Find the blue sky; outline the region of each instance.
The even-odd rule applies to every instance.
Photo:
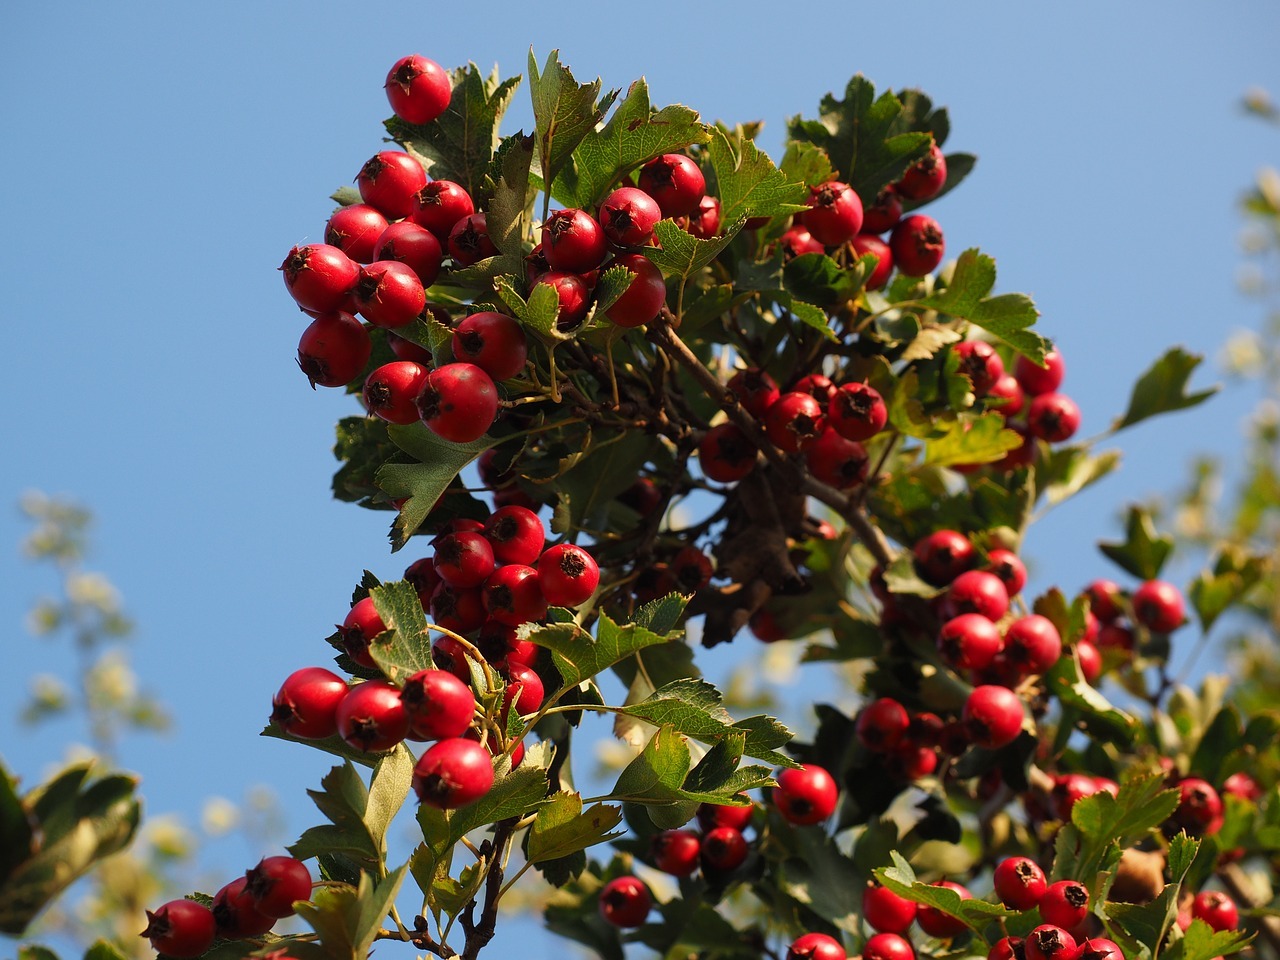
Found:
[[[1169,344],[1213,355],[1230,329],[1256,324],[1260,309],[1235,293],[1237,198],[1261,165],[1277,160],[1276,131],[1243,117],[1236,104],[1249,86],[1280,90],[1274,4],[1118,3],[842,4],[838,15],[817,4],[636,4],[624,15],[605,5],[423,4],[23,4],[9,12],[0,45],[0,168],[9,193],[0,257],[6,299],[6,463],[0,474],[0,606],[7,665],[0,678],[0,757],[31,778],[78,733],[69,724],[29,737],[12,717],[31,673],[50,668],[50,653],[23,634],[22,614],[49,582],[20,560],[18,495],[30,487],[80,498],[98,514],[93,565],[115,580],[140,628],[132,655],[140,674],[176,710],[177,734],[126,746],[123,764],[142,773],[149,809],[195,816],[209,792],[237,798],[249,783],[268,782],[288,801],[295,832],[313,815],[302,792],[329,766],[323,757],[257,737],[273,691],[290,670],[326,660],[324,641],[362,568],[395,577],[414,556],[388,554],[384,518],[329,499],[333,421],[355,409],[339,392],[311,392],[292,361],[302,323],[275,270],[292,243],[320,238],[331,193],[380,148],[384,73],[399,56],[418,51],[450,67],[470,60],[522,74],[530,44],[542,58],[555,46],[580,79],[602,75],[608,87],[647,76],[655,103],[686,102],[708,119],[767,121],[762,143],[776,155],[785,121],[861,71],[882,87],[920,86],[952,111],[952,148],[980,155],[970,181],[935,207],[953,254],[975,244],[998,259],[1001,290],[1031,293],[1068,362],[1066,386],[1084,409],[1084,436],[1099,432],[1123,408],[1132,380]],[[1242,391],[1121,436],[1126,470],[1053,515],[1029,538],[1035,585],[1074,589],[1108,570],[1092,545],[1115,532],[1122,502],[1175,486],[1192,451],[1232,456],[1251,397]],[[530,125],[527,88],[520,90],[504,132]],[[209,857],[236,865],[257,852],[213,848]]]

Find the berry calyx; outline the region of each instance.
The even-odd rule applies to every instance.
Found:
[[[797,453],[821,437],[824,426],[824,413],[821,405],[809,393],[791,392],[782,395],[764,414],[764,427],[768,438],[780,449],[788,453]]]
[[[289,293],[302,309],[317,313],[329,313],[347,308],[350,294],[359,276],[360,266],[339,248],[328,244],[312,244],[293,247],[280,267]]]
[[[995,868],[993,879],[994,887],[997,895],[1005,906],[1015,910],[1027,910],[1037,905],[1048,887],[1044,872],[1035,861],[1023,856],[1005,858]]]
[[[616,245],[624,247],[635,247],[647,245],[652,238],[654,227],[663,215],[658,203],[645,191],[632,187],[621,187],[608,195],[599,207],[599,222],[606,238]]]
[[[1087,888],[1081,883],[1071,880],[1062,880],[1048,886],[1038,902],[1038,908],[1043,919],[1048,923],[1067,929],[1073,929],[1084,920],[1088,913],[1089,895]]]
[[[155,911],[146,911],[147,925],[141,936],[150,940],[153,948],[161,954],[177,958],[197,957],[206,952],[213,942],[216,931],[215,919],[209,908],[192,900],[178,899],[164,904]]]
[[[556,606],[574,607],[586,601],[596,590],[600,577],[599,568],[594,558],[582,548],[572,544],[561,544],[544,551],[537,564],[538,581],[548,604]]]
[[[366,368],[372,349],[372,343],[368,333],[356,318],[345,312],[321,313],[306,329],[300,338],[297,353],[297,364],[308,379],[313,389],[317,386],[334,387],[345,386]]]

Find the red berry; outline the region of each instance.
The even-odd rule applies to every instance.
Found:
[[[1025,356],[1019,356],[1015,368],[1015,375],[1019,384],[1026,393],[1035,396],[1056,391],[1064,378],[1065,368],[1061,355],[1056,349],[1052,349],[1044,356],[1044,365],[1040,366]]]
[[[470,728],[475,710],[475,697],[469,686],[450,672],[438,669],[426,669],[411,675],[400,692],[400,697],[410,721],[411,734],[424,739],[435,740],[459,737]]]
[[[501,563],[533,566],[541,554],[545,544],[545,533],[542,523],[535,512],[523,507],[511,506],[498,509],[484,522],[484,536],[490,541],[495,559]]]
[[[434,563],[437,574],[446,582],[457,588],[480,587],[495,570],[495,559],[492,547],[489,542],[481,533],[464,531],[445,535],[437,539]]]
[[[356,181],[362,200],[382,212],[388,219],[397,220],[409,216],[414,207],[414,197],[427,183],[426,171],[419,162],[407,153],[400,151],[382,151],[366,162],[356,177]]]
[[[943,529],[935,532],[918,541],[912,549],[918,574],[927,582],[935,586],[943,586],[952,582],[958,575],[971,567],[976,559],[976,553],[971,542],[962,533]]]
[[[784,252],[784,259],[788,261],[802,255],[814,253],[821,254],[825,249],[822,243],[815,238],[806,227],[797,225],[790,228],[779,238],[779,244]]]
[[[962,720],[974,743],[988,749],[997,749],[1011,743],[1020,733],[1024,717],[1023,705],[1017,694],[1005,687],[994,685],[982,685],[975,688],[966,700],[962,713]]]
[[[964,922],[934,907],[921,905],[917,914],[917,922],[922,930],[931,936],[942,938],[953,938],[968,929]],[[953,890],[962,900],[971,898],[970,890],[959,884],[945,879],[933,885]]]
[[[292,248],[279,269],[283,272],[287,290],[302,309],[317,313],[327,313],[349,308],[349,296],[359,276],[359,265],[339,248],[326,244],[311,244]]]
[[[1237,929],[1239,924],[1239,915],[1237,905],[1228,895],[1219,891],[1205,891],[1197,894],[1192,904],[1192,916],[1205,922],[1215,931],[1231,931]]]
[[[985,569],[997,576],[1005,585],[1007,597],[1013,597],[1020,593],[1026,583],[1027,575],[1025,566],[1017,555],[1011,551],[1001,548],[990,550],[988,557],[988,564]]]
[[[528,667],[520,664],[511,664],[508,668],[507,684],[504,696],[504,712],[514,707],[518,716],[528,716],[536,713],[541,706],[545,695],[544,686],[538,674]]]
[[[915,960],[915,952],[909,940],[902,936],[894,933],[878,933],[868,938],[864,945],[862,953],[862,960]]]
[[[978,397],[986,396],[1005,373],[1003,362],[991,344],[980,340],[962,341],[954,347],[954,351],[960,358],[959,371],[971,381],[974,392]]]
[[[486,213],[478,212],[462,218],[450,230],[447,243],[449,254],[459,266],[465,267],[496,255],[498,251],[487,231]]]
[[[994,873],[994,887],[998,897],[1005,906],[1015,910],[1027,910],[1037,905],[1047,888],[1046,878],[1044,872],[1035,861],[1023,856],[1005,858],[996,867]]]
[[[638,187],[653,198],[660,208],[664,217],[677,217],[692,213],[705,193],[705,179],[697,164],[690,158],[682,154],[664,154],[646,163],[639,172]]]
[[[1254,778],[1246,772],[1240,771],[1226,778],[1222,785],[1221,793],[1237,797],[1248,802],[1257,802],[1263,794],[1262,788]]]
[[[1020,673],[1024,676],[1043,673],[1050,669],[1062,655],[1062,643],[1060,635],[1053,622],[1036,613],[1015,620],[1006,630],[1004,641],[1004,656],[1019,668]],[[1068,927],[1072,924],[1061,924]]]
[[[713,572],[712,560],[695,546],[686,546],[679,551],[671,561],[669,569],[676,582],[677,588],[683,593],[691,594],[704,587],[710,582]]]
[[[264,914],[256,905],[253,898],[246,890],[246,877],[241,876],[223,886],[214,896],[211,909],[219,937],[230,939],[241,939],[260,936],[274,927],[275,918]],[[308,895],[311,886],[308,882]]]
[[[887,284],[893,269],[893,259],[890,246],[873,233],[859,233],[850,240],[850,245],[855,255],[859,258],[870,254],[876,258],[876,265],[865,282],[866,290],[882,290]]]
[[[969,570],[958,575],[951,583],[946,594],[945,605],[948,614],[953,617],[966,613],[977,613],[992,621],[998,621],[1008,612],[1009,602],[1008,592],[1002,580],[993,573],[979,570]]]
[[[892,698],[882,697],[868,705],[859,713],[855,729],[859,740],[871,751],[886,752],[897,746],[907,733],[910,721],[906,710],[899,701]]]
[[[673,829],[658,833],[651,839],[651,855],[657,869],[674,876],[690,876],[698,867],[701,844],[698,834],[694,831]]]
[[[916,201],[926,201],[937,195],[945,184],[947,173],[946,161],[938,145],[934,143],[931,147],[929,154],[908,169],[894,187],[897,193],[908,199]]]
[[[574,274],[555,271],[551,271],[540,276],[535,283],[551,285],[556,291],[559,301],[559,313],[556,323],[558,330],[569,330],[577,326],[586,316],[590,305],[588,288],[582,278]]]
[[[458,443],[469,443],[484,435],[497,417],[498,397],[494,382],[482,368],[469,363],[453,363],[438,368],[429,374],[426,384],[416,400],[421,418],[432,431],[443,438]]]
[[[622,876],[609,881],[601,891],[599,899],[599,909],[601,917],[611,925],[621,928],[634,928],[643,924],[652,906],[651,896],[642,882],[633,876]]]
[[[634,276],[624,293],[605,311],[607,317],[620,327],[631,328],[644,325],[656,318],[666,301],[666,285],[661,271],[645,256],[638,254],[623,254],[614,259],[610,266],[622,266]]]
[[[419,419],[416,398],[425,384],[429,370],[414,361],[394,361],[374,370],[365,381],[363,395],[366,407],[371,413],[391,423],[405,425],[413,423]]]
[[[809,393],[791,392],[782,395],[766,412],[764,418],[765,432],[775,446],[787,453],[797,453],[818,439],[824,427],[824,418],[822,406]]]
[[[721,205],[719,199],[705,194],[699,202],[697,208],[689,215],[678,220],[678,224],[692,236],[701,239],[712,239],[719,233],[721,222]]]
[[[141,936],[150,939],[152,946],[158,953],[175,958],[186,958],[197,957],[206,952],[213,942],[216,931],[215,919],[209,908],[192,900],[178,899],[164,904],[155,911],[145,911],[148,923]]]
[[[862,899],[862,917],[876,932],[903,934],[907,933],[917,914],[917,904],[900,896],[888,888],[870,882],[864,889]]]
[[[862,226],[863,212],[861,200],[848,184],[833,180],[810,188],[810,194],[806,201],[808,209],[800,216],[801,221],[815,239],[827,246],[838,246],[852,240]]]
[[[882,234],[893,229],[901,219],[902,211],[901,199],[892,185],[883,188],[872,203],[864,207],[863,232],[870,234]]]
[[[429,748],[415,764],[413,778],[413,787],[420,802],[441,809],[452,809],[472,803],[484,796],[492,786],[494,778],[491,755],[483,746],[472,740],[461,738],[442,739]]]
[[[432,356],[429,350],[415,342],[388,330],[386,334],[387,343],[393,353],[398,359],[414,362],[428,368],[432,362]]]
[[[755,468],[758,454],[755,446],[735,424],[726,422],[718,425],[707,431],[699,445],[699,460],[702,471],[708,478],[716,482],[727,483],[742,479]]]
[[[299,860],[286,856],[265,857],[245,875],[246,887],[258,910],[270,917],[279,919],[295,914],[293,903],[311,899],[312,877],[307,867]]]
[[[443,255],[439,240],[426,229],[408,219],[390,224],[380,236],[373,252],[374,261],[393,261],[402,263],[412,270],[424,288],[430,286],[438,276]]]
[[[1003,937],[993,945],[987,956],[987,960],[1024,960],[1024,942],[1022,937]],[[1116,958],[1116,960],[1123,960],[1123,958]]]
[[[1221,827],[1223,819],[1223,804],[1219,795],[1212,785],[1200,778],[1187,777],[1178,783],[1180,798],[1179,804],[1172,817],[1173,825],[1183,829],[1192,836],[1211,835],[1217,832]]]
[[[430,609],[432,620],[439,626],[458,633],[468,633],[479,628],[486,619],[480,588],[457,588],[442,581],[432,593]],[[461,662],[461,670],[450,670],[465,681],[469,680],[470,674],[465,662]],[[437,647],[452,638],[446,637],[436,642]]]
[[[1019,415],[1023,410],[1025,403],[1025,395],[1017,380],[1011,375],[1005,373],[998,378],[987,393],[988,408],[993,409],[1000,413],[1007,419]]]
[[[786,960],[846,960],[847,954],[840,942],[831,936],[816,932],[800,935],[789,947],[786,956]]]
[[[794,825],[812,825],[826,820],[834,812],[838,798],[838,790],[834,780],[826,769],[815,764],[806,764],[799,768],[788,768],[781,771],[776,778],[778,785],[772,792],[773,801],[783,818]]]
[[[1186,619],[1182,594],[1175,586],[1167,582],[1158,580],[1150,580],[1145,582],[1135,590],[1132,599],[1134,615],[1138,622],[1155,632],[1168,633],[1181,626]]]
[[[896,267],[905,275],[915,277],[923,276],[933,271],[941,262],[945,249],[944,239],[940,226],[932,217],[916,214],[902,219],[894,229],[889,241]]]
[[[1075,952],[1070,960],[1126,960],[1122,950],[1115,942],[1108,939],[1095,937],[1087,939],[1079,943]]]
[[[411,219],[429,231],[442,243],[446,241],[455,225],[475,212],[473,199],[463,186],[455,182],[446,180],[435,180],[427,183],[414,195]]]
[[[1071,810],[1078,801],[1099,792],[1099,786],[1093,778],[1083,774],[1072,773],[1058,776],[1055,780],[1050,796],[1053,806],[1055,816],[1064,821],[1070,819]]]
[[[549,601],[544,594],[539,570],[525,565],[509,564],[496,569],[483,585],[482,596],[485,612],[489,618],[513,627],[545,618]]]
[[[750,824],[755,807],[753,803],[744,806],[732,806],[704,802],[698,807],[697,818],[705,832],[720,827],[731,827],[740,831],[745,830]]]
[[[1024,949],[1026,960],[1068,960],[1076,951],[1076,943],[1071,934],[1057,925],[1044,924],[1033,929],[1024,942]]]
[[[703,837],[701,847],[701,858],[704,869],[709,872],[728,872],[736,869],[745,861],[749,851],[749,847],[741,832],[734,828],[725,826],[712,829]]]
[[[555,606],[574,607],[586,601],[595,591],[599,582],[599,568],[594,558],[582,548],[572,544],[561,544],[550,548],[542,554],[537,563],[537,576],[547,603]]]
[[[826,406],[829,425],[847,439],[858,441],[867,440],[882,430],[887,421],[887,408],[881,394],[874,388],[864,383],[850,382],[841,385]]]
[[[527,342],[524,330],[516,320],[506,315],[490,311],[482,311],[470,315],[461,321],[453,333],[452,348],[455,360],[472,363],[485,371],[494,381],[502,381],[516,376],[524,370],[527,358]]]
[[[762,643],[773,643],[787,638],[787,633],[777,619],[773,611],[766,607],[762,607],[754,612],[749,619],[748,626],[754,636]]]
[[[869,455],[862,444],[844,437],[832,429],[824,429],[820,437],[805,449],[804,454],[808,466],[815,479],[841,490],[849,489],[865,481],[869,467]]]
[[[448,74],[438,63],[416,54],[399,59],[388,73],[384,87],[393,112],[407,123],[419,125],[428,123],[439,117],[448,107],[451,99],[452,85]]]
[[[1068,929],[1074,928],[1083,921],[1088,914],[1089,896],[1087,888],[1081,883],[1071,880],[1062,880],[1049,885],[1038,901],[1038,907],[1044,922]]]
[[[356,318],[345,312],[321,313],[304,331],[299,341],[297,356],[298,366],[307,377],[312,386],[339,387],[347,384],[363,371],[367,364],[372,350],[372,343],[368,333]]]
[[[820,403],[824,408],[828,405],[836,390],[835,384],[826,376],[820,373],[813,373],[800,378],[790,389],[796,392],[807,393]]]
[[[1096,683],[1101,674],[1103,665],[1101,654],[1098,647],[1094,644],[1081,639],[1074,647],[1082,675],[1086,682],[1092,685]]]
[[[1081,415],[1078,405],[1067,395],[1056,393],[1047,393],[1034,397],[1029,407],[1027,417],[1028,428],[1033,436],[1051,443],[1063,442],[1073,436],[1078,429],[1081,421]]]
[[[564,209],[551,214],[542,227],[541,236],[543,252],[551,269],[580,274],[592,270],[602,262],[607,250],[606,237],[599,223],[586,211],[579,209]]]
[[[344,648],[354,661],[362,666],[376,669],[376,664],[368,652],[370,641],[388,629],[378,613],[371,597],[366,596],[354,604],[339,628]]]
[[[654,226],[662,217],[662,212],[657,202],[644,191],[631,187],[622,187],[609,194],[599,208],[599,222],[607,239],[618,246],[636,247],[648,244],[652,238]]]
[[[297,670],[287,677],[274,698],[271,721],[290,735],[305,739],[324,739],[337,733],[336,711],[348,688],[341,677],[322,667],[309,667]]]
[[[388,225],[386,217],[374,207],[366,204],[353,204],[336,210],[325,226],[325,242],[341,250],[354,261],[367,264],[373,260],[373,250],[378,240]]]
[[[765,371],[753,367],[738,371],[728,382],[728,386],[742,406],[756,419],[762,419],[765,413],[781,396],[781,392],[775,380]]]
[[[955,669],[980,671],[986,669],[1002,649],[1003,641],[998,628],[989,618],[976,613],[965,613],[948,620],[941,628],[938,636],[937,645],[939,653],[947,663]]]
[[[411,267],[398,261],[375,261],[362,269],[354,291],[355,303],[361,315],[373,325],[386,328],[398,328],[410,324],[422,313],[426,303],[425,291],[421,281]]]
[[[389,682],[381,680],[369,680],[351,687],[338,706],[336,713],[338,732],[349,745],[364,752],[379,752],[391,749],[405,738],[409,730],[409,718],[400,699],[399,689]]]

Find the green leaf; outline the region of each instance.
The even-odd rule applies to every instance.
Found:
[[[1174,347],[1161,356],[1135,383],[1126,413],[1113,424],[1112,430],[1119,430],[1159,414],[1189,408],[1199,404],[1217,392],[1217,386],[1190,395],[1186,392],[1187,382],[1195,368],[1202,362],[1203,357],[1188,353],[1180,347]]]
[[[1207,633],[1219,616],[1232,606],[1243,601],[1247,594],[1264,579],[1269,569],[1269,559],[1262,555],[1248,554],[1239,548],[1226,543],[1219,554],[1210,570],[1202,571],[1189,586],[1189,597],[1200,621],[1203,631]]]
[[[381,496],[382,492],[375,479],[378,470],[399,452],[387,434],[387,422],[375,417],[347,417],[339,420],[336,425],[335,457],[343,464],[335,473],[332,482],[334,498],[347,502],[366,502]]]
[[[560,309],[559,295],[551,284],[534,284],[527,301],[519,295],[508,277],[496,278],[495,283],[499,296],[522,324],[552,342],[569,339],[573,336],[558,329],[557,325]]]
[[[687,800],[681,796],[681,788],[691,767],[690,753],[685,739],[670,726],[664,726],[656,732],[639,755],[635,757],[621,773],[610,794],[611,799],[668,807],[667,817],[654,820],[655,825],[665,828],[687,822],[695,813],[698,802]]]
[[[596,127],[617,97],[617,91],[611,91],[599,100],[602,83],[599,78],[588,84],[578,84],[568,67],[560,63],[557,49],[550,53],[540,74],[532,48],[527,59],[543,181],[551,185],[569,161],[575,149]]]
[[[964,923],[978,934],[992,920],[1016,915],[1017,911],[1011,911],[999,905],[976,899],[961,899],[960,895],[951,889],[918,881],[909,865],[897,851],[891,851],[894,867],[880,868],[874,871],[876,876],[884,886],[904,898],[920,904],[930,906]]]
[[[345,884],[320,887],[315,890],[310,903],[300,903],[296,911],[317,933],[326,954],[334,960],[356,960],[367,956],[394,903],[408,866],[406,863],[376,882],[369,873],[361,873],[358,889]]]
[[[786,894],[835,927],[850,933],[860,933],[858,919],[861,913],[861,898],[867,876],[852,859],[844,854],[822,830],[793,830],[787,840],[790,846],[778,868],[781,887]]]
[[[16,791],[16,783],[2,763],[0,763],[0,847],[0,889],[4,889],[3,882],[35,849],[35,839],[32,832],[32,825]]]
[[[625,97],[602,129],[588,131],[574,153],[572,161],[554,180],[552,195],[567,206],[594,209],[620,177],[644,162],[665,153],[680,151],[691,144],[708,142],[710,135],[699,121],[697,112],[680,105],[671,105],[654,112],[651,107],[647,83],[641,78],[630,86]]]
[[[1243,730],[1239,714],[1233,706],[1227,705],[1220,710],[1206,728],[1197,745],[1191,759],[1189,773],[1201,777],[1212,783],[1221,783],[1223,779],[1222,773],[1224,764],[1231,758],[1231,754],[1243,746]]]
[[[1238,930],[1215,931],[1203,920],[1195,918],[1179,940],[1172,943],[1161,955],[1166,960],[1210,960],[1237,952],[1253,940],[1254,935]]]
[[[396,117],[389,118],[384,125],[392,139],[424,160],[433,179],[443,179],[461,183],[477,201],[478,210],[484,206],[482,188],[493,154],[499,143],[498,125],[522,79],[518,76],[499,82],[497,69],[486,79],[475,64],[471,63],[451,72],[452,94],[448,108],[435,120],[425,125],[412,125]]]
[[[1112,705],[1100,692],[1086,682],[1075,659],[1064,655],[1044,676],[1050,692],[1059,699],[1065,709],[1072,712],[1071,720],[1081,722],[1094,737],[1102,741],[1126,745],[1133,742],[1139,728],[1138,720]]]
[[[1119,851],[1141,840],[1172,814],[1178,803],[1178,791],[1165,788],[1163,776],[1156,772],[1133,775],[1123,783],[1116,798],[1105,791],[1080,799],[1071,808],[1071,827],[1063,829],[1053,868],[1053,879],[1076,879],[1089,886],[1096,882],[1104,862],[1112,853],[1118,859]]]
[[[812,143],[826,151],[842,180],[849,183],[858,194],[870,202],[884,186],[900,178],[907,168],[929,152],[932,136],[924,132],[891,133],[902,110],[902,104],[894,94],[887,91],[876,98],[874,86],[860,74],[849,80],[843,101],[839,101],[831,94],[825,95],[820,104],[820,120],[807,122],[797,117],[787,123],[790,139]]]
[[[17,960],[59,960],[58,956],[51,950],[42,946],[34,944],[26,944],[18,947],[17,954]]]
[[[377,870],[384,854],[383,835],[377,835],[365,818],[370,817],[370,793],[355,767],[349,762],[332,769],[321,781],[321,790],[307,790],[308,795],[330,822],[307,829],[289,850],[295,858],[304,859],[326,853],[339,853],[349,857],[366,869]],[[408,757],[393,761],[388,770],[393,772],[407,762],[412,767],[412,758],[403,744],[398,744],[393,752],[402,753]],[[386,796],[391,787],[383,787],[379,809],[371,816],[376,826],[381,815],[389,805]]]
[[[594,291],[595,301],[595,313],[600,314],[607,312],[627,290],[635,276],[626,268],[620,265],[616,265],[604,271],[599,277]]]
[[[1178,902],[1186,874],[1195,858],[1199,842],[1188,838],[1184,832],[1172,838],[1168,855],[1168,867],[1172,880],[1154,900],[1144,905],[1113,903],[1107,904],[1107,914],[1141,945],[1157,945],[1162,944],[1175,923],[1178,911]]]
[[[771,159],[747,137],[731,138],[724,129],[717,127],[712,130],[708,153],[717,182],[717,195],[721,204],[721,223],[733,223],[741,219],[764,216],[770,217],[804,210],[807,189],[804,183],[791,181],[787,174],[775,167]]]
[[[421,671],[434,668],[426,619],[421,600],[413,586],[406,581],[397,581],[374,587],[370,592],[376,610],[388,630],[369,642],[369,652],[388,680],[400,687],[409,676]]]
[[[842,303],[856,297],[866,277],[866,273],[859,269],[843,269],[829,256],[817,252],[799,256],[786,263],[783,269],[783,279],[786,290],[798,297],[817,304],[829,306]],[[822,326],[828,325],[824,316]]]
[[[989,296],[996,282],[996,261],[974,247],[963,252],[958,259],[950,280],[944,290],[920,301],[921,305],[980,327],[1007,344],[1021,354],[1040,364],[1050,348],[1049,342],[1029,329],[1038,319],[1039,313],[1032,301],[1023,294],[1007,294],[994,297]]]
[[[1005,428],[1005,418],[999,413],[982,414],[974,419],[959,418],[946,425],[946,431],[943,436],[925,441],[925,456],[923,463],[943,466],[994,462],[1003,458],[1007,452],[1020,446],[1023,438],[1015,431]]]
[[[828,155],[826,151],[810,143],[802,141],[793,141],[788,143],[780,166],[782,173],[790,180],[804,183],[808,187],[819,186],[835,178],[835,173]]]
[[[538,811],[529,830],[525,851],[527,861],[534,863],[562,858],[593,845],[622,836],[623,832],[613,832],[613,828],[621,822],[622,814],[620,807],[596,802],[584,813],[581,794],[562,791],[552,795]]]
[[[778,294],[777,298],[781,306],[790,311],[791,315],[806,325],[816,330],[831,342],[838,342],[838,338],[832,330],[826,313],[816,306],[791,297],[785,294]]]
[[[346,743],[342,737],[336,734],[324,739],[303,739],[286,733],[274,723],[269,723],[258,735],[281,740],[301,744],[361,765],[372,768],[380,760],[381,754],[372,754],[360,751]]]
[[[554,663],[561,676],[565,687],[576,686],[585,680],[590,679],[619,661],[647,647],[668,642],[671,638],[669,633],[656,633],[634,623],[620,626],[605,612],[600,613],[594,638],[575,623],[562,623],[530,628],[529,624],[520,628],[519,633],[523,638],[551,650]],[[686,601],[680,597],[681,606]]]
[[[616,497],[633,484],[643,465],[653,457],[660,444],[655,438],[638,431],[627,431],[610,440],[589,445],[576,464],[561,475],[557,482],[557,492],[563,502],[567,501],[569,528],[574,531],[593,526]]]
[[[494,785],[487,794],[474,803],[451,811],[448,818],[449,846],[473,830],[506,819],[523,816],[538,808],[546,798],[548,780],[546,766],[537,764],[526,751],[526,761],[497,778]],[[494,765],[506,764],[505,759],[498,759]]]
[[[393,750],[383,755],[374,768],[363,818],[365,824],[371,837],[379,847],[384,858],[387,850],[386,837],[388,828],[411,790],[415,758],[401,743]]]
[[[530,182],[530,171],[536,140],[520,133],[504,139],[493,159],[495,182],[492,199],[486,212],[486,231],[498,250],[510,257],[522,258],[524,254],[523,242],[525,233],[524,220],[531,199]]]
[[[661,220],[655,227],[654,232],[662,247],[645,247],[642,252],[668,276],[675,276],[685,280],[697,271],[711,263],[733,240],[746,221],[741,219],[725,226],[719,236],[706,240],[694,237],[671,220]]]
[[[1140,507],[1134,506],[1129,509],[1126,525],[1126,540],[1122,543],[1099,542],[1099,549],[1108,558],[1136,577],[1145,580],[1155,579],[1158,575],[1174,546],[1172,538],[1157,534],[1150,512]]]
[[[1035,475],[1038,496],[1043,496],[1048,504],[1055,505],[1068,499],[1112,472],[1119,466],[1121,457],[1119,451],[1107,451],[1093,456],[1088,446],[1056,446],[1048,456],[1037,464]]]

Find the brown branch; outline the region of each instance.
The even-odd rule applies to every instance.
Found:
[[[497,917],[497,907],[502,888],[503,866],[513,835],[517,818],[510,818],[496,824],[492,841],[486,841],[487,855],[492,857],[485,882],[484,902],[479,921],[475,921],[474,912],[477,905],[475,899],[469,903],[460,917],[467,938],[461,960],[475,960],[479,953],[494,937]]]

